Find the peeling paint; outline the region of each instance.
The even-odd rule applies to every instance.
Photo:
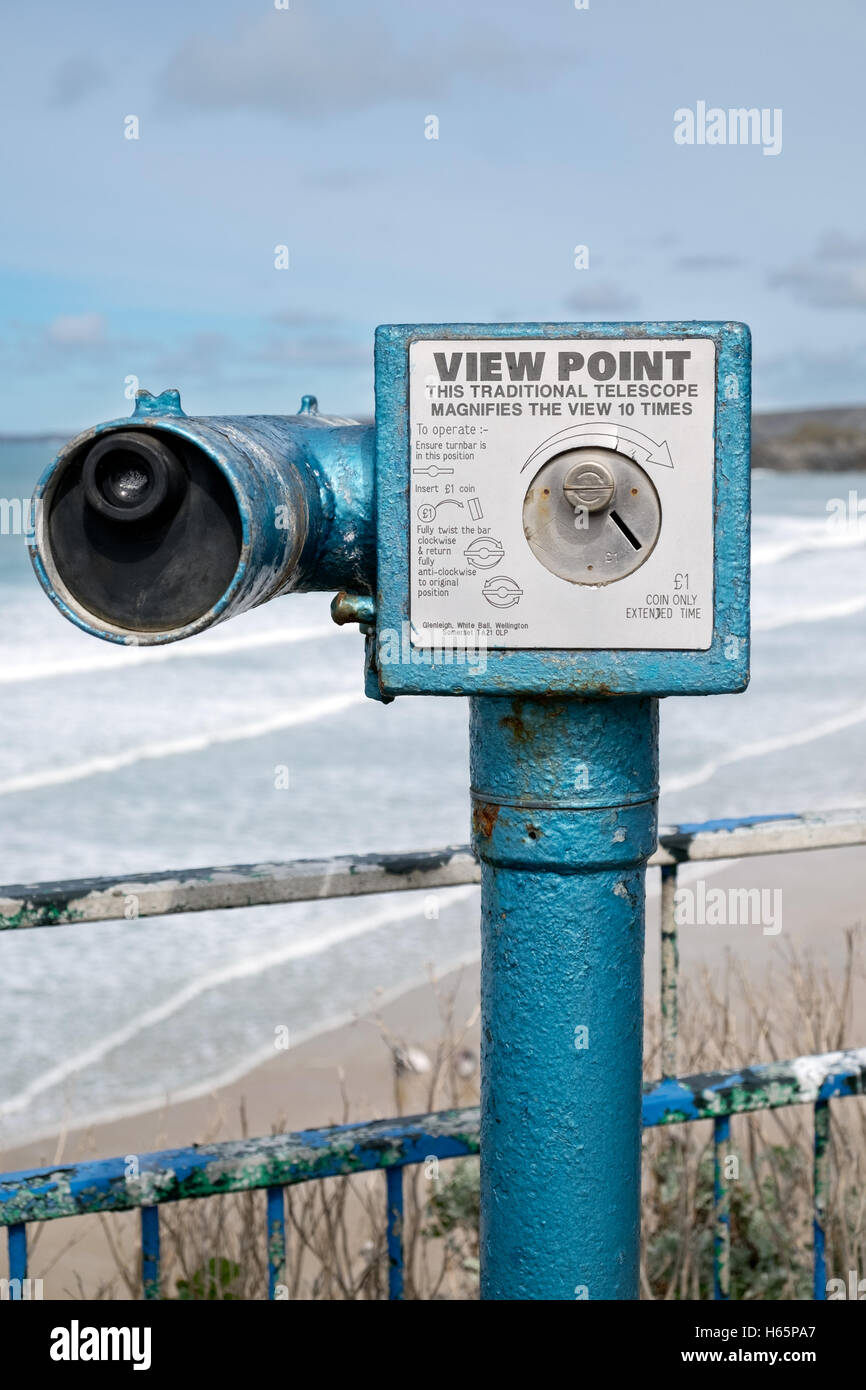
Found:
[[[479,1153],[480,1113],[477,1107],[399,1119],[391,1119],[141,1155],[139,1177],[128,1178],[126,1157],[0,1174],[0,1227],[90,1213],[136,1209],[182,1199],[280,1186],[396,1166],[422,1164],[430,1155],[444,1159]],[[826,1163],[828,1127],[826,1101],[866,1095],[866,1047],[752,1067],[740,1072],[700,1074],[644,1084],[643,1126],[652,1127],[817,1102],[822,1107],[816,1162]],[[823,1178],[819,1194],[821,1213],[827,1204]]]
[[[480,869],[470,845],[451,845],[438,850],[368,855],[165,871],[133,878],[97,878],[0,887],[0,930],[65,925],[123,918],[126,900],[135,898],[138,918],[415,889],[478,883]],[[866,812],[854,810],[796,815],[751,817],[684,827],[661,829],[658,848],[648,861],[650,865],[672,866],[678,863],[866,844]],[[625,844],[626,827],[616,826],[611,837],[615,845]]]
[[[131,1180],[126,1174],[126,1158],[93,1161],[48,1169],[0,1175],[0,1225],[54,1219],[78,1214],[135,1209],[168,1202],[350,1175],[384,1167],[421,1163],[432,1154],[443,1159],[478,1152],[478,1109],[466,1109],[398,1120],[385,1120],[141,1155],[139,1176]]]

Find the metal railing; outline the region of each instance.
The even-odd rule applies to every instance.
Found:
[[[285,1188],[298,1183],[384,1169],[389,1298],[403,1297],[403,1169],[432,1157],[447,1159],[479,1152],[479,1111],[471,1108],[399,1120],[386,1120],[142,1155],[132,1177],[125,1157],[0,1174],[0,1226],[7,1226],[11,1298],[28,1295],[27,1224],[70,1216],[138,1209],[141,1215],[143,1297],[160,1298],[160,1204],[264,1188],[266,1195],[266,1239],[270,1299],[283,1297],[286,1254]],[[642,1121],[645,1128],[711,1119],[714,1127],[714,1298],[730,1297],[730,1198],[724,1163],[732,1115],[809,1104],[814,1112],[813,1206],[814,1210],[813,1297],[826,1298],[825,1246],[831,1099],[866,1094],[866,1047],[723,1072],[676,1077],[678,950],[674,903],[679,864],[866,844],[866,811],[752,817],[687,825],[662,831],[651,863],[662,869],[661,942],[662,1081],[645,1084]],[[51,927],[100,921],[477,883],[480,869],[467,846],[451,846],[443,850],[166,872],[134,878],[103,878],[0,888],[0,929]]]

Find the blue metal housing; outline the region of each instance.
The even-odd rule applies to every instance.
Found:
[[[604,323],[559,323],[396,325],[379,327],[376,338],[377,631],[369,640],[371,664],[383,636],[408,631],[409,611],[409,345],[417,339],[580,339],[711,338],[716,345],[714,624],[712,645],[704,651],[604,650],[488,650],[484,672],[463,664],[436,664],[429,650],[413,649],[410,660],[376,663],[377,692],[386,697],[415,693],[463,695],[523,693],[574,694],[692,694],[739,691],[747,686],[749,670],[750,333],[745,324],[712,322]]]
[[[123,644],[160,645],[186,637],[289,591],[346,589],[369,595],[375,582],[373,507],[373,428],[344,419],[318,415],[315,397],[305,397],[299,414],[292,416],[188,417],[181,407],[178,391],[168,390],[156,396],[139,391],[132,417],[99,424],[72,439],[43,474],[34,495],[37,534],[29,547],[36,574],[54,604],[71,621],[92,635]],[[182,438],[203,452],[230,484],[240,514],[242,546],[239,562],[231,583],[213,607],[179,629],[131,634],[92,617],[68,592],[53,564],[44,521],[54,488],[62,481],[66,470],[96,439],[131,428]]]

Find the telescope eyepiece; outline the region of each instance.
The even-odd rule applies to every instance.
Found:
[[[195,623],[212,610],[237,576],[243,548],[243,522],[230,480],[204,447],[178,433],[135,428],[107,429],[77,446],[74,442],[50,477],[38,551],[53,587],[75,612],[119,635],[133,635],[143,640],[157,633],[160,640]]]
[[[98,442],[89,450],[83,464],[82,479],[87,503],[102,516],[113,522],[142,522],[163,517],[179,503],[186,484],[185,470],[175,454],[159,439],[143,432],[125,431],[112,434]]]
[[[37,488],[36,534],[30,549],[37,575],[58,610],[85,630],[112,641],[154,646],[190,635],[291,589],[367,586],[374,569],[372,534],[372,429],[350,423],[282,417],[189,417],[180,408],[176,392],[153,397],[143,394],[131,419],[95,426],[69,442],[46,471]]]

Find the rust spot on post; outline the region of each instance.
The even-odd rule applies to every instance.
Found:
[[[498,817],[500,808],[497,804],[483,803],[476,803],[473,808],[472,819],[474,832],[480,836],[487,838],[491,837]]]

